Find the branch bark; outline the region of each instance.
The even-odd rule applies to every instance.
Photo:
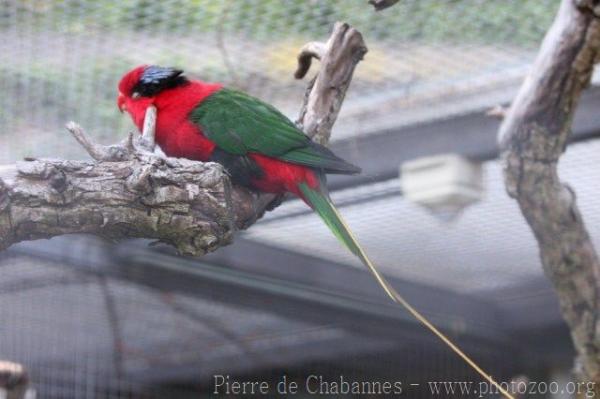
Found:
[[[543,266],[546,274],[554,285],[559,297],[562,315],[569,325],[578,356],[577,370],[582,380],[600,382],[600,265],[599,260],[578,208],[573,190],[558,179],[557,164],[564,150],[570,133],[573,116],[582,92],[590,81],[594,65],[600,55],[600,0],[563,0],[555,20],[544,40],[534,65],[507,113],[499,132],[499,140],[503,155],[505,182],[508,194],[516,199],[538,242]]]
[[[312,51],[313,56],[318,54],[321,60],[321,66],[320,71],[308,86],[302,108],[297,123],[307,135],[320,144],[327,144],[334,124],[338,115],[355,68],[358,63],[363,57],[367,50],[361,34],[349,25],[339,23],[335,24],[333,32],[325,45],[321,45],[314,43],[304,46],[299,56],[299,67],[295,74],[296,78],[302,78],[306,73],[310,65],[301,68],[303,57],[305,58],[308,50]]]
[[[154,132],[150,122],[142,135],[131,136],[118,145],[104,146],[92,142],[77,124],[69,124],[68,129],[96,161],[83,161],[28,159],[15,165],[0,167],[0,250],[21,241],[72,233],[91,233],[114,240],[131,237],[149,238],[172,245],[182,254],[200,255],[230,243],[236,231],[250,226],[268,210],[278,205],[282,199],[273,195],[256,193],[241,187],[232,187],[221,166],[217,164],[161,157],[152,153]],[[328,42],[317,46],[323,49],[320,71],[308,85],[298,123],[307,135],[325,144],[338,114],[355,67],[367,50],[360,33],[345,23],[336,23]]]
[[[16,363],[5,361],[0,361],[0,394],[4,394],[4,396],[0,395],[1,396],[7,399],[24,399],[26,394],[29,382],[29,378],[25,368],[21,365]]]
[[[399,2],[399,0],[369,0],[368,3],[372,5],[373,5],[376,11],[381,11],[385,9],[390,7]]]

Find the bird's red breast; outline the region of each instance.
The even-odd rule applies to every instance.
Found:
[[[214,143],[205,137],[199,126],[189,120],[189,113],[206,98],[221,88],[221,84],[208,84],[196,81],[192,81],[187,85],[166,91],[156,97],[155,105],[159,111],[157,119],[156,132],[156,140],[167,156],[182,157],[202,161],[208,161],[215,147]]]
[[[216,145],[205,137],[199,127],[191,122],[188,117],[191,111],[200,104],[206,98],[221,88],[221,84],[211,84],[198,81],[192,81],[185,85],[161,93],[153,97],[132,98],[127,85],[134,84],[136,77],[125,76],[119,86],[120,92],[117,102],[120,109],[127,111],[140,131],[142,130],[146,111],[151,104],[158,109],[156,125],[156,141],[166,155],[174,157],[182,157],[202,161],[208,161]],[[128,75],[135,75],[135,69]]]

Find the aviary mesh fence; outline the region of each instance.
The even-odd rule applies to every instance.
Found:
[[[386,129],[493,105],[509,99],[526,71],[557,8],[557,0],[404,0],[384,12],[375,13],[365,0],[167,0],[163,1],[0,0],[0,165],[26,157],[84,157],[83,152],[64,129],[65,122],[75,119],[104,144],[119,140],[134,126],[116,108],[117,81],[124,72],[140,63],[180,66],[192,76],[241,88],[276,105],[292,118],[297,114],[306,83],[293,80],[297,51],[307,41],[326,39],[334,21],[347,21],[363,33],[370,51],[359,66],[333,136],[337,140],[352,140],[356,135],[375,134]],[[29,369],[38,398],[192,398],[206,392],[212,374],[221,372],[277,378],[284,372],[301,376],[301,370],[343,370],[358,377],[390,371],[419,379],[473,376],[459,361],[428,351],[428,345],[408,335],[400,340],[370,340],[338,327],[335,320],[327,325],[295,319],[297,308],[275,315],[244,305],[251,298],[240,295],[233,304],[228,295],[198,294],[192,282],[166,288],[161,278],[142,284],[136,274],[126,278],[113,274],[113,267],[127,269],[134,258],[112,258],[114,249],[97,241],[73,240],[48,242],[48,250],[24,246],[0,254],[0,358],[22,363]],[[512,353],[502,353],[485,342],[474,342],[468,349],[500,378],[520,360]],[[311,252],[341,262],[349,259],[331,253],[333,244],[301,216],[291,221],[300,223],[318,239]],[[267,221],[248,238],[268,242],[285,231],[277,222]],[[419,267],[422,237],[437,234],[432,230],[413,237],[413,263]],[[378,221],[387,226],[397,210],[381,205]],[[392,244],[378,253],[384,266],[397,256]],[[422,226],[423,214],[410,209],[412,227]],[[497,218],[485,224],[475,221],[484,231],[497,231]],[[429,248],[440,261],[448,252],[439,253],[438,241],[432,240]],[[300,248],[290,236],[279,241],[283,247]],[[494,187],[501,192],[496,165],[491,165]],[[383,364],[369,355],[373,352],[391,354]],[[378,182],[380,191],[398,189]],[[376,248],[380,236],[373,236],[372,243]]]
[[[1,0],[0,10],[0,163],[26,156],[74,156],[82,153],[63,132],[66,121],[76,120],[102,140],[110,141],[123,136],[131,126],[127,118],[119,114],[115,105],[116,85],[120,76],[133,66],[146,63],[181,66],[194,76],[239,87],[275,104],[292,117],[296,116],[305,84],[292,79],[297,51],[307,41],[325,39],[335,20],[347,21],[364,33],[370,51],[357,70],[335,137],[339,139],[392,124],[404,123],[416,117],[430,118],[422,106],[436,113],[457,105],[447,99],[457,94],[464,96],[494,88],[501,89],[521,78],[558,5],[555,0],[490,1],[486,0],[406,0],[381,13],[376,13],[362,0],[316,0],[294,1],[264,0],[169,0],[163,1]],[[409,112],[409,119],[400,117]],[[390,111],[399,109],[398,115]]]
[[[312,374],[334,382],[341,375],[348,380],[397,380],[424,383],[442,378],[472,381],[474,377],[469,369],[457,358],[436,350],[435,341],[422,332],[398,331],[388,339],[373,339],[349,330],[338,316],[324,323],[298,319],[298,310],[291,306],[286,313],[273,314],[248,305],[253,301],[250,294],[231,292],[227,293],[236,303],[224,302],[217,289],[199,292],[193,278],[179,279],[176,288],[169,287],[160,276],[152,276],[151,262],[128,255],[113,257],[115,249],[94,240],[82,238],[61,240],[36,249],[21,246],[0,254],[0,358],[23,364],[28,370],[36,398],[61,399],[103,398],[176,399],[196,398],[213,391],[215,375],[230,375],[245,380],[267,381],[274,387],[284,374],[302,384]],[[466,340],[459,341],[497,377],[507,379],[518,364],[518,356],[502,350],[502,342]],[[136,281],[135,273],[126,277],[114,273],[114,268],[128,269],[134,264],[143,265],[145,274],[144,283]],[[414,389],[410,398],[430,397],[426,390]]]

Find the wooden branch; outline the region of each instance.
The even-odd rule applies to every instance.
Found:
[[[361,34],[347,24],[339,22],[335,24],[333,32],[324,47],[319,53],[322,53],[320,71],[310,84],[297,123],[308,136],[312,137],[314,141],[323,144],[328,142],[333,125],[337,118],[356,65],[364,56],[367,50]]]
[[[152,104],[146,110],[140,143],[143,148],[150,152],[154,152],[156,144],[155,141],[155,136],[156,124],[157,112],[156,108]]]
[[[503,106],[499,104],[495,106],[486,111],[486,116],[487,116],[500,120],[504,119],[508,111],[508,107]]]
[[[104,146],[96,143],[91,140],[80,126],[74,122],[69,122],[66,126],[67,129],[82,146],[92,158],[98,161],[120,161],[130,158],[133,147],[133,134],[131,134],[120,144],[108,146]]]
[[[325,53],[326,49],[325,43],[319,42],[309,42],[302,47],[298,56],[298,66],[294,76],[297,79],[302,79],[306,75],[310,68],[312,63],[313,58],[320,60]]]
[[[219,164],[203,163],[136,153],[130,160],[115,162],[94,162],[55,160],[31,160],[17,163],[10,176],[10,170],[4,169],[4,183],[0,188],[0,250],[16,242],[73,233],[91,233],[114,240],[131,237],[152,238],[175,246],[181,254],[198,255],[230,242],[233,231],[231,212],[232,207],[229,182]]]
[[[153,154],[155,110],[149,110],[146,116],[144,134],[129,137],[120,144],[103,146],[93,142],[78,124],[70,123],[67,128],[97,162],[31,159],[0,168],[0,250],[21,241],[72,233],[91,233],[113,240],[132,237],[149,238],[172,245],[182,254],[200,255],[231,243],[235,232],[252,224],[268,210],[281,203],[281,198],[267,194],[258,194],[242,187],[232,187],[227,176],[220,165],[180,159],[166,158]],[[308,135],[324,143],[328,140],[331,128],[336,119],[355,67],[366,51],[362,36],[347,24],[337,23],[322,56],[321,68],[315,79],[309,84],[299,122]]]
[[[0,395],[0,397],[4,397],[7,399],[24,399],[25,397],[29,382],[29,378],[25,369],[21,364],[5,361],[0,361],[0,394],[4,394],[4,396]]]
[[[385,9],[390,7],[399,2],[399,0],[369,0],[368,3],[372,5],[373,5],[376,11],[381,11]]]
[[[562,0],[558,14],[544,40],[534,65],[507,113],[499,131],[499,139],[503,154],[506,187],[509,195],[517,200],[522,212],[534,233],[539,245],[544,270],[554,285],[560,300],[562,315],[569,325],[578,356],[582,380],[600,382],[600,280],[600,262],[576,204],[574,191],[560,181],[557,171],[557,164],[569,137],[574,113],[583,89],[589,84],[594,64],[598,58],[600,49],[600,21],[598,17],[599,0]]]

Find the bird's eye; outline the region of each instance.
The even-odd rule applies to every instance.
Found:
[[[133,92],[131,96],[134,99],[136,99],[140,97],[141,96],[139,92]]]

